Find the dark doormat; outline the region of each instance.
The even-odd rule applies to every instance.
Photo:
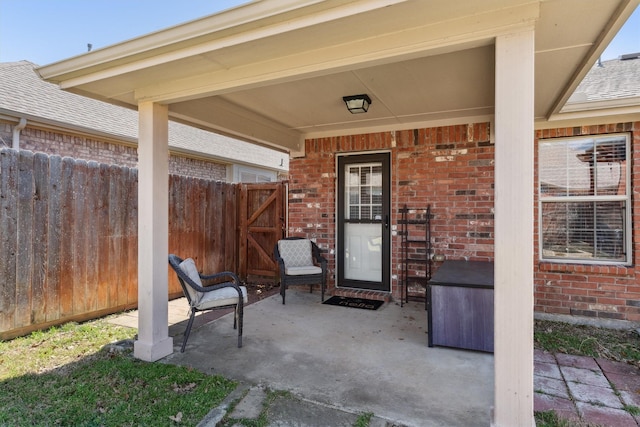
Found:
[[[372,310],[377,310],[385,301],[367,299],[361,298],[356,298],[337,296],[332,296],[332,297],[324,301],[323,304],[333,305],[340,306]]]

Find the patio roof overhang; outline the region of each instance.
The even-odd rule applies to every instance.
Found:
[[[494,46],[496,37],[526,26],[535,27],[535,121],[560,120],[559,114],[567,99],[637,5],[638,0],[491,0],[487,1],[465,0],[374,0],[286,1],[259,1],[39,68],[41,76],[66,90],[136,109],[142,101],[168,105],[170,118],[205,129],[296,153],[303,151],[303,140],[310,138],[399,129],[490,119],[494,111]],[[368,114],[352,115],[344,107],[342,96],[366,93],[374,100]]]

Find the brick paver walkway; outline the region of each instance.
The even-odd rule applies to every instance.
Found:
[[[628,364],[590,357],[561,354],[553,354],[535,349],[534,358],[535,363],[534,376],[534,411],[554,410],[562,419],[579,420],[597,425],[623,427],[638,427],[640,423],[640,415],[632,416],[628,408],[640,409],[640,369]]]

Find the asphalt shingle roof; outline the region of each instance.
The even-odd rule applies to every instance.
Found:
[[[135,111],[64,91],[54,84],[42,80],[34,70],[36,65],[28,61],[0,63],[0,111],[26,116],[27,118],[43,120],[61,127],[71,127],[95,134],[104,134],[117,138],[135,142],[138,136],[138,113]],[[271,149],[170,121],[169,126],[169,144],[171,148],[185,150],[230,163],[248,164],[257,167],[264,167],[274,170],[288,170],[288,155]]]
[[[617,59],[605,61],[595,65],[589,72],[570,98],[568,103],[588,102],[593,101],[613,100],[627,98],[640,97],[640,54],[634,55],[627,55],[633,59]]]

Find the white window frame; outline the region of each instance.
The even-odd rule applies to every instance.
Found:
[[[539,260],[544,262],[557,263],[611,265],[632,265],[632,241],[633,237],[632,224],[632,191],[631,170],[632,166],[631,151],[631,140],[629,132],[612,134],[589,135],[561,138],[540,139],[538,146],[538,182],[537,189],[538,193],[539,255]],[[621,201],[625,203],[623,247],[625,251],[624,260],[613,260],[602,258],[562,257],[555,257],[545,256],[544,245],[544,239],[543,204],[548,203],[573,203],[586,201],[590,202]],[[625,138],[625,144],[625,195],[558,196],[543,197],[543,192],[542,172],[544,167],[542,151],[547,144],[566,143],[577,143],[581,140],[585,142],[610,140],[615,138]]]
[[[262,183],[277,182],[277,172],[270,170],[235,164],[229,166],[228,173],[228,181],[232,182],[257,183]],[[252,177],[252,179],[247,179],[248,177]]]

